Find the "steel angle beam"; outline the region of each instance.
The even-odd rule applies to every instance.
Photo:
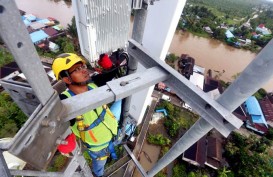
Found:
[[[37,177],[65,177],[63,172],[47,172],[39,171],[23,170],[15,170],[11,169],[10,171],[11,175],[16,176],[20,176]],[[72,177],[83,177],[82,173],[80,172],[73,172],[71,176]]]
[[[3,177],[11,177],[11,175],[5,160],[3,154],[2,150],[0,150],[0,176]]]
[[[125,155],[112,165],[110,167],[106,168],[104,173],[106,177],[107,176],[112,176],[114,174],[123,167],[128,164],[131,160],[130,156],[127,154]]]
[[[63,120],[65,121],[69,121],[69,120],[74,118],[77,116],[87,112],[90,110],[94,109],[104,104],[106,104],[115,101],[115,96],[108,86],[105,85],[87,92],[77,95],[74,96],[61,101],[64,106],[66,111],[62,116]]]
[[[180,74],[172,68],[162,61],[151,56],[147,50],[143,48],[140,44],[135,41],[131,39],[129,43],[128,53],[140,62],[144,67],[149,68],[157,66],[163,71],[161,72],[166,72],[171,75],[168,80],[164,81],[169,87],[175,91],[177,95],[194,109],[198,114],[212,125],[216,129],[223,135],[227,137],[230,133],[232,131],[236,128],[240,128],[240,126],[244,123],[240,120],[229,111],[214,100],[200,89],[194,85]]]
[[[165,80],[168,78],[168,74],[157,67],[147,69],[144,73],[137,73],[126,76],[128,77],[123,77],[113,81],[107,82],[107,84],[111,90],[115,95],[115,100],[119,100],[125,97],[127,97],[143,89],[148,88],[148,86],[151,86],[156,84],[161,81]]]
[[[64,121],[68,121],[73,118],[88,111],[96,108],[99,106],[124,98],[136,92],[149,87],[161,81],[165,80],[170,76],[164,71],[160,71],[158,67],[154,67],[146,70],[147,71],[140,73],[142,74],[136,73],[111,81],[106,84],[107,85],[92,90],[72,97],[61,101],[66,109],[66,111],[62,117]]]
[[[18,82],[11,82],[8,80],[1,80],[0,82],[1,84],[4,88],[10,95],[24,113],[28,116],[30,116],[40,103],[33,90],[29,85],[23,85]]]
[[[134,155],[127,145],[126,144],[124,145],[123,146],[127,152],[130,156],[133,161],[138,169],[142,175],[144,177],[148,177],[147,173],[145,171]]]
[[[63,111],[63,107],[61,103],[57,93],[55,93],[46,104],[44,107],[39,106],[37,111],[31,116],[20,130],[13,139],[13,143],[9,150],[9,152],[20,158],[28,163],[34,167],[38,169],[45,169],[48,163],[51,159],[55,152],[57,144],[56,143],[57,139],[68,129],[70,123],[62,123],[60,116]]]

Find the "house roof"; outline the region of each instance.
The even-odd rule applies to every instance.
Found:
[[[52,49],[59,49],[59,46],[57,44],[50,41],[49,44],[49,48]]]
[[[248,120],[248,118],[245,114],[242,106],[240,106],[234,110],[233,113],[234,115],[243,121],[244,121]]]
[[[203,90],[204,92],[208,92],[214,90],[218,88],[220,84],[219,85],[219,81],[215,79],[210,77],[206,77],[204,82],[204,86]]]
[[[257,27],[262,28],[266,27],[265,26],[264,24],[261,24]]]
[[[55,21],[56,19],[52,17],[48,17],[47,19],[49,19],[51,21]]]
[[[233,38],[234,36],[228,29],[225,33],[226,37],[229,38]]]
[[[26,12],[22,10],[19,9],[20,16],[21,15],[25,15]]]
[[[30,21],[32,21],[36,20],[36,16],[35,16],[31,14],[27,14],[23,16]]]
[[[269,100],[271,103],[272,105],[273,103],[273,93],[271,92],[267,94],[267,96]]]
[[[266,119],[267,120],[273,121],[273,107],[268,97],[263,98],[265,99],[259,100],[260,105]]]
[[[23,19],[23,21],[26,26],[30,26],[31,22],[27,19],[25,19],[27,18]]]
[[[39,42],[40,41],[48,37],[49,37],[44,31],[40,30],[36,31],[32,33],[30,33],[30,36],[33,43]]]
[[[199,88],[203,90],[204,84],[204,75],[197,73],[193,72],[193,73],[190,77],[190,82],[192,83]]]
[[[191,160],[196,162],[200,164],[201,167],[205,167],[204,166],[206,159],[206,138],[205,136],[203,137],[188,149],[184,152],[184,157]]]
[[[202,167],[204,167],[204,165],[207,165],[215,169],[219,168],[220,164],[220,163],[222,160],[222,146],[221,141],[217,139],[212,137],[208,137],[204,136],[198,141],[188,149],[184,152],[184,157],[183,155],[184,160],[192,162],[197,162],[192,164],[196,164],[197,163]]]
[[[194,64],[193,71],[197,73],[204,74],[205,72],[205,68],[195,65]]]
[[[51,22],[47,19],[41,19],[36,21],[38,22],[46,25],[48,23],[49,23]]]
[[[54,35],[58,34],[58,31],[51,27],[46,27],[48,28],[44,28],[43,30],[46,34],[50,36],[54,36]]]
[[[59,25],[55,25],[54,27],[53,25],[53,28],[59,31],[63,29],[63,27]]]
[[[37,22],[32,22],[30,25],[33,29],[38,30],[36,29],[40,29],[46,26],[45,24]]]
[[[263,125],[265,124],[261,124],[255,123],[254,126],[256,129],[261,131],[265,133],[268,132],[268,128]]]
[[[28,33],[31,33],[35,31],[34,29],[33,29],[29,26],[27,27]]]
[[[254,124],[255,123],[261,123],[265,125],[266,127],[268,126],[262,111],[260,106],[257,100],[254,96],[252,96],[248,98],[245,103],[246,107],[246,110],[251,117]]]
[[[218,161],[221,161],[222,159],[222,146],[221,142],[217,139],[213,137],[207,137],[208,142],[207,145],[207,156]]]

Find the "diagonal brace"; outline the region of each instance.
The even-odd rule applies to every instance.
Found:
[[[163,71],[169,73],[170,78],[164,82],[170,87],[170,88],[174,90],[179,97],[186,102],[203,118],[208,122],[224,136],[228,136],[230,132],[236,128],[238,129],[244,123],[229,111],[224,107],[216,101],[212,99],[209,95],[205,93],[176,71],[161,60],[151,56],[147,50],[134,40],[129,40],[129,46],[128,51],[130,55],[139,60],[140,63],[144,65],[144,67],[148,68],[157,66]]]

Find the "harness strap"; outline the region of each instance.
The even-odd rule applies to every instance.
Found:
[[[103,110],[99,116],[96,108],[94,111],[97,115],[98,118],[90,125],[89,126],[85,126],[83,120],[84,122],[84,118],[83,115],[78,116],[76,117],[77,127],[80,134],[80,136],[84,144],[89,148],[93,147],[95,146],[90,146],[89,144],[85,143],[85,131],[89,131],[88,132],[91,138],[94,142],[96,142],[98,141],[95,136],[92,130],[94,128],[100,124],[102,122],[111,133],[113,137],[114,135],[112,131],[107,125],[103,123],[106,112],[111,118],[115,119],[115,117],[108,107],[106,106],[108,105],[104,105],[102,106]],[[68,93],[72,96],[73,96],[77,95],[72,91],[68,89]],[[102,146],[108,144],[109,142],[103,144],[96,146]],[[93,88],[89,86],[88,85],[88,90],[92,90]],[[111,153],[115,153],[114,149],[112,148],[111,148],[113,152],[110,152]],[[114,143],[109,143],[112,144]],[[110,149],[108,150],[110,151]]]
[[[87,148],[102,146],[106,144],[110,144],[105,148],[101,150],[105,150],[107,147],[108,151],[113,159],[116,160],[118,159],[117,155],[115,151],[115,150],[114,146],[115,147],[112,141],[105,143],[101,145],[90,145],[86,143],[84,143]],[[102,156],[100,158],[97,154],[89,150],[88,152],[90,156],[94,159],[99,160],[104,160],[108,158],[109,156],[108,152],[105,156]]]
[[[103,110],[103,112],[99,115],[98,116],[97,111],[95,111],[98,117],[90,126],[84,128],[86,129],[83,131],[87,131],[92,129],[99,125],[103,120],[104,122],[105,110]]]
[[[110,141],[99,145],[91,145],[87,143],[83,142],[83,143],[88,149],[94,147],[98,147],[106,145],[110,143]]]
[[[106,109],[107,115],[108,113],[111,117],[111,118],[115,119],[115,117],[108,107],[107,105],[104,105],[102,106],[105,111]]]

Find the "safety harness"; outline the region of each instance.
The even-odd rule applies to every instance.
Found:
[[[103,122],[105,118],[105,114],[108,114],[111,118],[115,119],[115,117],[106,104],[102,106],[103,110],[100,115],[99,115],[97,110],[95,108],[94,111],[97,115],[97,119],[90,124],[89,126],[84,124],[84,116],[82,115],[76,117],[77,128],[79,132],[81,139],[82,143],[89,149],[93,147],[98,147],[108,145],[106,148],[108,148],[109,152],[110,153],[112,158],[116,160],[117,158],[117,156],[115,152],[114,145],[112,140],[108,142],[98,145],[91,145],[87,143],[86,144],[85,132],[88,131],[88,133],[93,141],[96,142],[98,141],[92,131],[92,129],[96,127],[100,124],[102,123],[111,133],[113,138],[115,136],[111,129]],[[93,154],[91,150],[88,150],[89,155],[93,158],[99,160],[104,160],[108,158],[109,154],[106,154],[106,156],[100,157],[98,157],[94,152]],[[68,93],[72,96],[75,96],[74,92],[68,89]],[[92,90],[93,88],[88,85],[88,90]]]

